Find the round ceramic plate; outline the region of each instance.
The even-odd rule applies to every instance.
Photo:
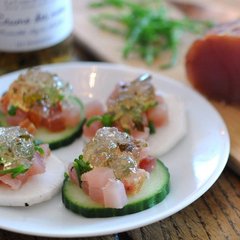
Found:
[[[152,72],[153,79],[152,81],[156,88],[158,90],[175,95],[182,99],[186,107],[187,121],[187,133],[183,139],[170,151],[161,157],[161,159],[169,169],[171,177],[171,187],[170,192],[166,199],[157,205],[147,210],[137,213],[120,217],[88,219],[70,212],[63,206],[60,193],[51,200],[35,206],[23,208],[5,207],[0,207],[0,228],[21,233],[41,236],[58,237],[76,237],[97,236],[120,232],[144,226],[163,219],[170,216],[189,205],[207,191],[218,178],[225,166],[229,155],[229,136],[225,124],[219,115],[211,105],[202,97],[191,89],[175,81],[160,75],[161,74]],[[103,100],[111,92],[115,84],[120,80],[131,81],[147,70],[138,69],[121,65],[94,63],[70,63],[68,64],[63,64],[43,66],[40,68],[59,74],[65,81],[69,81],[73,87],[74,93],[86,102],[94,98]],[[66,164],[70,162],[80,154],[84,142],[79,138],[72,145],[53,151],[57,156],[63,160]],[[19,72],[16,72],[0,77],[0,95],[6,90],[11,82],[18,76]]]

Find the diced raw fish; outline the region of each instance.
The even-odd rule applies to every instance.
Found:
[[[18,110],[17,108],[16,113],[15,115],[10,115],[12,116],[8,115],[7,118],[7,123],[12,126],[16,126],[20,124],[23,120],[27,118],[27,114],[23,111],[19,109]]]
[[[83,181],[87,181],[90,188],[91,187],[96,187],[100,188],[105,186],[109,178],[110,179],[115,179],[115,177],[114,173],[112,169],[107,167],[95,167],[95,168],[83,174],[82,173],[81,180]]]
[[[68,167],[68,173],[70,178],[73,183],[79,186],[79,182],[77,174],[75,168],[74,169],[72,162]]]
[[[137,169],[137,171],[135,172],[130,173],[130,174],[122,179],[122,181],[124,185],[126,191],[128,195],[133,195],[137,193],[141,188],[146,179],[149,177],[149,173],[147,172],[143,169]]]
[[[94,100],[86,104],[85,109],[85,115],[87,119],[88,119],[93,116],[97,115],[101,115],[104,114],[104,107],[102,103],[96,100]]]
[[[12,190],[16,190],[20,188],[21,187],[23,183],[25,183],[28,177],[27,174],[23,174],[16,176],[18,177],[13,178],[12,179],[11,174],[7,174],[0,176],[0,182],[11,188]]]
[[[156,127],[160,127],[167,123],[168,119],[168,111],[166,103],[165,103],[163,98],[161,96],[157,96],[156,98],[158,102],[158,105],[153,108],[152,108],[147,111],[147,115],[148,121],[151,121],[154,125]]]
[[[92,170],[85,173],[81,176],[81,179],[83,183],[84,187],[84,191],[89,195],[91,199],[99,203],[104,204],[103,188],[107,183],[109,179],[115,179],[115,176],[112,169],[111,168],[103,167],[97,167]]]
[[[113,208],[122,208],[127,204],[128,200],[126,192],[123,184],[120,180],[114,179],[109,179],[106,185],[103,189],[104,206],[106,207]]]
[[[89,139],[90,139],[95,136],[96,133],[98,129],[101,129],[99,128],[103,127],[102,123],[98,121],[94,122],[89,126],[89,127],[85,124],[83,128],[83,133],[84,137],[88,138]]]
[[[139,162],[139,168],[143,169],[148,172],[151,173],[156,166],[156,161],[157,161],[155,157],[149,156],[145,157]]]
[[[142,139],[147,140],[149,136],[150,132],[149,134],[149,129],[148,127],[144,127],[144,131],[140,131],[136,130],[131,131],[131,135],[136,139]]]
[[[71,105],[66,108],[64,108],[62,114],[64,118],[65,123],[65,127],[73,127],[77,126],[81,119],[81,117],[80,110],[78,106]]]

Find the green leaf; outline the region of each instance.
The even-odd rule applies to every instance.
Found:
[[[17,109],[19,108],[13,105],[11,105],[8,110],[8,114],[11,116],[15,116],[16,114]]]

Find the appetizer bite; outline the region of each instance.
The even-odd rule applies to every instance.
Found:
[[[26,130],[19,127],[7,127],[9,128],[0,127],[0,206],[30,206],[47,200],[53,197],[60,189],[64,172],[64,168],[63,163],[52,154],[47,144],[37,144],[34,140],[33,136],[26,131]]]
[[[120,132],[116,127],[103,127],[98,130],[96,134],[86,145],[83,150],[83,154],[70,165],[68,174],[66,174],[62,190],[62,197],[65,207],[76,213],[80,214],[87,217],[109,217],[129,214],[141,211],[151,207],[162,201],[167,195],[169,191],[170,181],[170,176],[168,170],[163,163],[153,157],[148,155],[148,144],[143,140],[137,140],[125,132]]]
[[[100,102],[95,100],[86,104],[85,108],[86,122],[83,128],[83,137],[88,140],[95,135],[96,130],[104,126],[112,126],[116,127],[121,131],[125,131],[135,138],[149,139],[150,142],[151,154],[156,155],[160,155],[165,153],[177,143],[186,133],[186,123],[185,110],[183,102],[174,96],[162,93],[161,94],[157,94],[153,85],[151,82],[151,76],[148,74],[144,74],[131,82],[119,82],[113,91],[107,99],[106,104],[106,111],[104,105]],[[158,145],[155,149],[156,141]]]
[[[68,83],[64,83],[57,75],[34,68],[21,75],[10,85],[8,90],[4,93],[0,99],[0,126],[19,126],[26,129],[35,136],[35,138],[45,143],[48,143],[51,149],[54,149],[71,143],[76,137],[80,136],[83,120],[84,119],[83,106],[80,100],[73,95],[71,87]]]

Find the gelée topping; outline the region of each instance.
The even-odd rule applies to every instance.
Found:
[[[83,150],[83,160],[90,162],[91,165],[98,167],[109,167],[113,169],[116,177],[120,179],[128,175],[132,172],[136,172],[138,168],[138,163],[140,159],[143,148],[147,147],[147,143],[142,140],[137,140],[132,137],[126,133],[118,131],[118,129],[114,127],[103,127],[97,131],[96,135],[86,145]]]
[[[27,111],[32,108],[35,104],[42,105],[46,110],[60,101],[66,96],[70,94],[72,90],[69,84],[62,81],[57,75],[46,72],[41,71],[36,68],[28,70],[25,74],[21,74],[16,81],[13,82],[10,87],[8,93],[10,97],[11,104],[20,108],[25,111]]]
[[[128,130],[134,128],[142,131],[144,126],[144,122],[143,115],[144,112],[151,107],[155,106],[157,104],[156,99],[155,90],[153,86],[150,81],[150,78],[143,81],[137,79],[129,83],[121,82],[117,85],[115,89],[107,101],[107,105],[108,111],[114,115],[114,119],[118,121],[123,130]]]
[[[0,127],[0,166],[4,169],[9,169],[17,166],[21,164],[27,167],[31,166],[31,161],[33,157],[35,150],[35,146],[33,140],[33,136],[30,134],[24,129],[22,129],[18,127],[10,127],[8,128]]]

